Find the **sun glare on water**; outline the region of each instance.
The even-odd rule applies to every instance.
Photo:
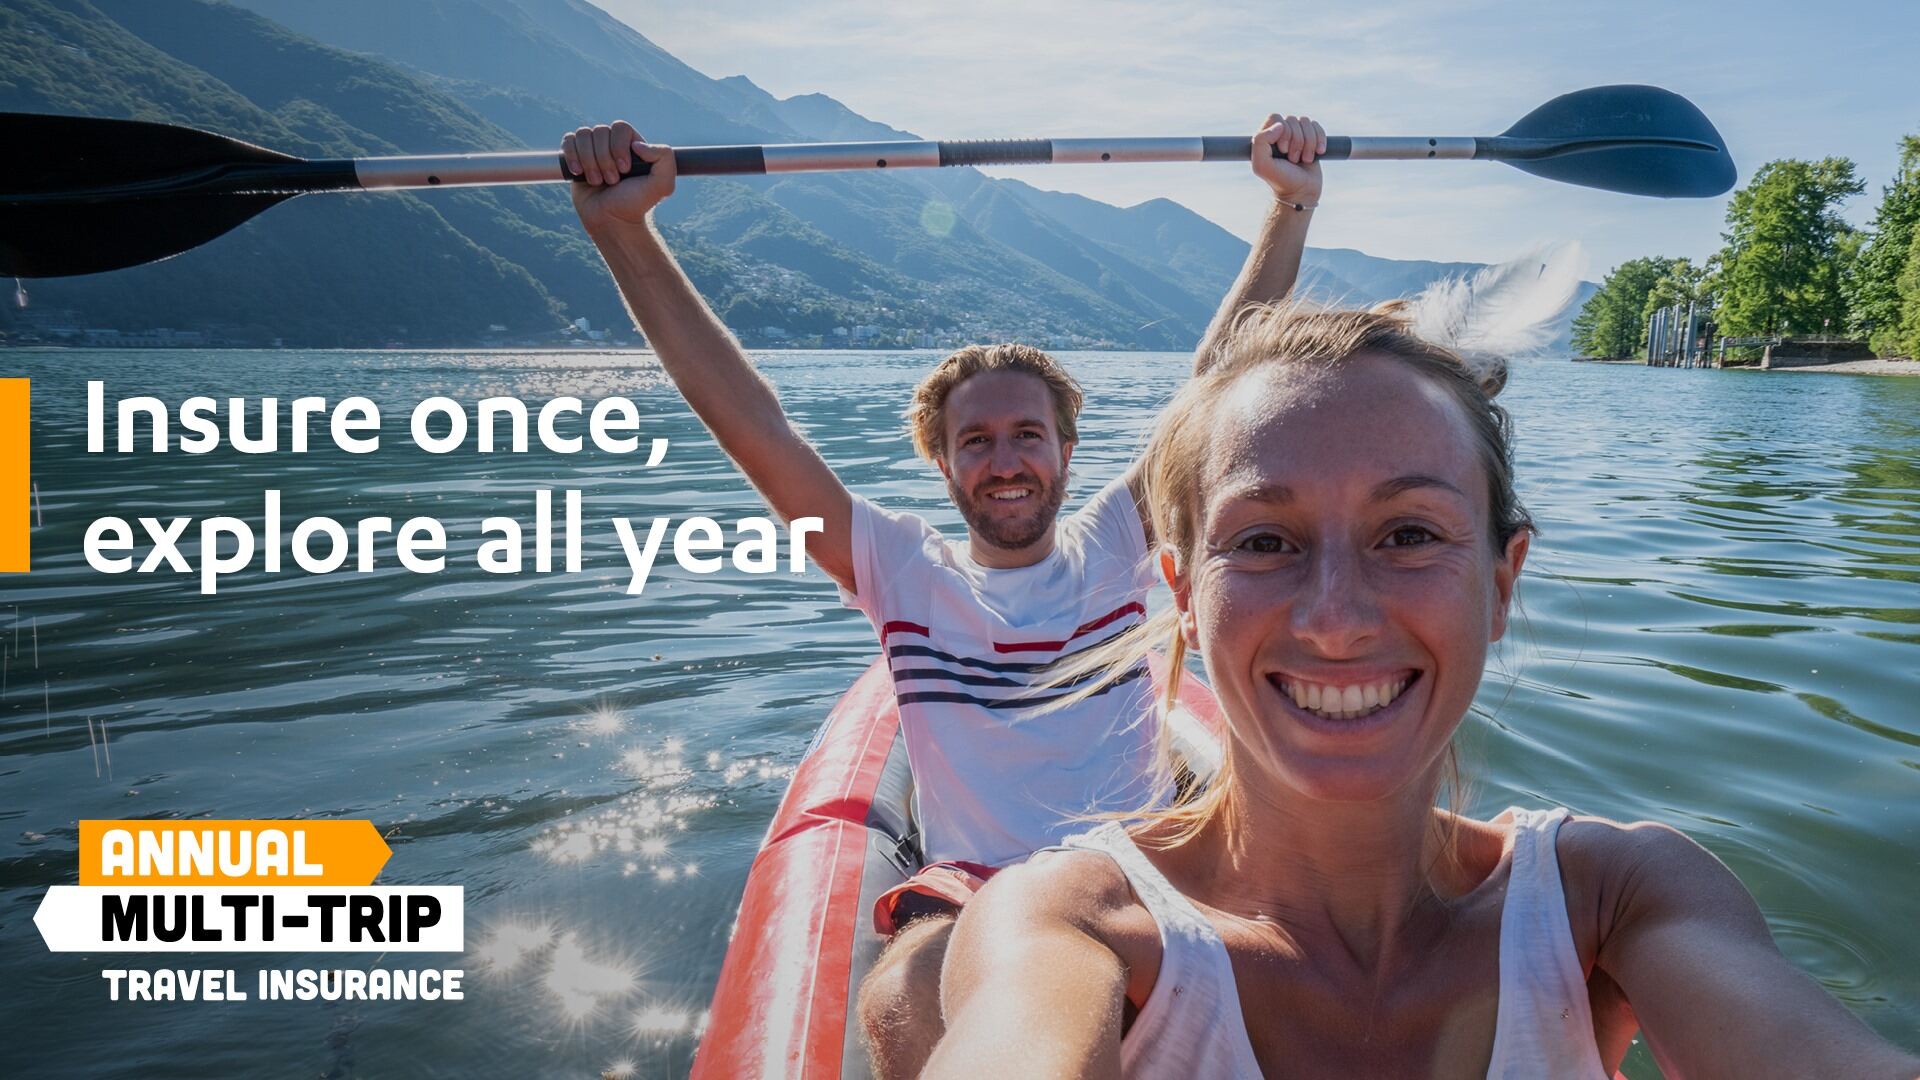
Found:
[[[574,1021],[583,1020],[596,1009],[602,998],[626,996],[635,990],[637,977],[626,964],[590,957],[575,933],[562,934],[555,945],[544,984],[565,1016]]]
[[[495,926],[477,950],[479,965],[491,972],[504,974],[517,968],[529,954],[544,949],[553,942],[554,932],[551,925],[509,922]]]
[[[690,1028],[693,1018],[689,1012],[658,1003],[653,1003],[641,1008],[633,1016],[630,1027],[634,1035],[643,1038],[657,1038],[677,1035]]]
[[[608,736],[617,734],[624,730],[626,725],[625,718],[617,711],[607,704],[596,707],[575,725],[576,729],[582,732],[595,735]]]

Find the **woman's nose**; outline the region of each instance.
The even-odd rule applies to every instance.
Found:
[[[1376,636],[1380,620],[1378,601],[1368,584],[1361,559],[1355,553],[1323,549],[1312,556],[1302,590],[1293,607],[1292,628],[1295,635],[1322,655],[1336,658],[1354,655]]]

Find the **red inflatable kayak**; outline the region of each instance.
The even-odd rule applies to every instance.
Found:
[[[870,1071],[851,1005],[884,940],[872,929],[871,913],[877,897],[919,868],[918,837],[909,812],[913,787],[889,670],[882,659],[869,668],[832,710],[793,778],[752,867],[692,1074],[705,1080],[752,1078],[864,1078]],[[1218,729],[1217,704],[1200,679],[1183,678],[1180,700],[1187,713],[1176,728],[1193,772],[1207,776],[1219,759],[1209,731]],[[1164,661],[1154,658],[1155,681],[1164,675]]]

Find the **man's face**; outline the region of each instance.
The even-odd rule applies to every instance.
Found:
[[[978,541],[1003,551],[1016,552],[1047,539],[1066,492],[1067,470],[1073,444],[1061,441],[1056,422],[1053,397],[1045,382],[1031,374],[1002,370],[978,373],[954,388],[948,397],[946,412],[946,457],[938,462],[953,500]]]

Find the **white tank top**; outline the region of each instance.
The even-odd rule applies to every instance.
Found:
[[[1595,1042],[1584,973],[1568,925],[1555,845],[1566,808],[1544,811],[1515,808],[1511,874],[1502,912],[1499,951],[1500,988],[1495,1039],[1488,1080],[1534,1080],[1539,1077],[1606,1080]],[[1213,924],[1152,865],[1117,822],[1065,840],[1066,847],[1101,852],[1112,858],[1159,927],[1163,953],[1156,984],[1121,1043],[1123,1077],[1138,1079],[1256,1080],[1262,1075],[1248,1039],[1230,959]]]

